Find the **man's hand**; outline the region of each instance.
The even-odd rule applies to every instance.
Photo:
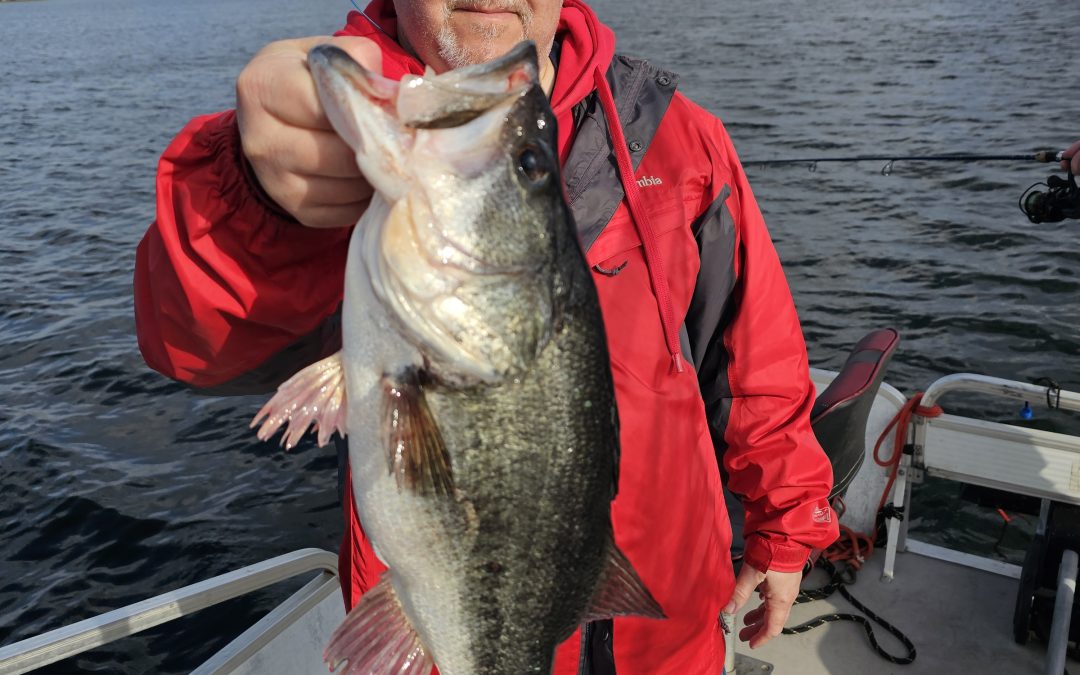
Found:
[[[1064,151],[1062,157],[1061,168],[1067,171],[1071,170],[1074,175],[1080,175],[1080,141],[1077,141]]]
[[[237,115],[243,151],[263,189],[274,201],[303,224],[312,227],[339,227],[355,224],[370,202],[373,190],[357,168],[354,153],[333,130],[318,99],[313,81],[306,64],[307,51],[319,44],[330,43],[342,48],[363,66],[375,72],[381,72],[381,53],[376,44],[367,38],[317,36],[272,43],[260,51],[241,72],[237,80]]]
[[[756,588],[763,602],[755,609],[747,613],[744,618],[745,628],[739,632],[739,638],[744,641],[749,641],[750,648],[757,648],[780,634],[789,616],[791,608],[799,592],[802,578],[801,572],[782,572],[771,570],[765,573],[760,572],[744,562],[741,569],[733,594],[723,611],[729,614],[735,614],[747,601]]]

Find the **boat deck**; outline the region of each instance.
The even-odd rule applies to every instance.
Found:
[[[895,580],[889,584],[880,580],[884,554],[876,551],[849,591],[860,602],[904,633],[914,644],[918,653],[912,665],[896,665],[882,658],[872,649],[862,626],[850,621],[831,622],[800,635],[783,635],[755,650],[740,642],[736,653],[771,664],[773,670],[745,667],[739,660],[737,675],[753,672],[783,675],[838,675],[940,673],[1042,675],[1046,664],[1045,645],[1033,639],[1025,646],[1018,645],[1012,638],[1012,619],[1018,581],[912,553],[898,554]],[[788,626],[794,626],[831,611],[859,613],[838,591],[829,598],[794,606]],[[875,635],[884,650],[901,657],[907,650],[884,629],[874,623]],[[1080,673],[1080,660],[1068,659],[1069,673]],[[739,615],[744,613],[758,604],[754,597]],[[823,574],[818,570],[807,585],[812,585]]]

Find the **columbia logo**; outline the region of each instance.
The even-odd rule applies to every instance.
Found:
[[[658,177],[644,177],[637,180],[638,186],[643,188],[648,186],[661,185],[663,181]]]

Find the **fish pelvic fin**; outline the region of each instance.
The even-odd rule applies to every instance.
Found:
[[[428,675],[435,664],[405,614],[390,581],[389,574],[385,572],[379,582],[365,594],[336,630],[324,652],[324,660],[333,672],[345,661],[348,665],[341,671],[341,675],[379,675],[392,673],[396,675]]]
[[[260,410],[250,424],[252,428],[262,422],[256,436],[265,442],[284,425],[286,429],[280,442],[288,450],[295,446],[313,423],[317,430],[318,446],[324,446],[335,431],[344,437],[347,406],[344,374],[340,351],[333,355],[308,366],[300,371],[280,386],[275,394]]]
[[[611,540],[608,546],[607,560],[598,585],[582,622],[596,621],[619,616],[633,615],[656,619],[665,619],[666,615],[640,578],[630,562]]]
[[[454,494],[454,483],[450,457],[440,431],[428,405],[419,373],[411,369],[404,377],[384,380],[384,399],[383,424],[386,443],[388,470],[396,478],[398,489],[408,489],[422,495],[435,495],[446,496]]]

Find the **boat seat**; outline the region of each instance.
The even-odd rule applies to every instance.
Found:
[[[830,494],[830,500],[843,495],[862,465],[865,455],[865,436],[868,417],[888,365],[900,339],[897,330],[886,328],[873,331],[865,336],[856,344],[838,375],[817,398],[811,412],[810,421],[816,437],[828,456],[833,468],[833,488]]]

